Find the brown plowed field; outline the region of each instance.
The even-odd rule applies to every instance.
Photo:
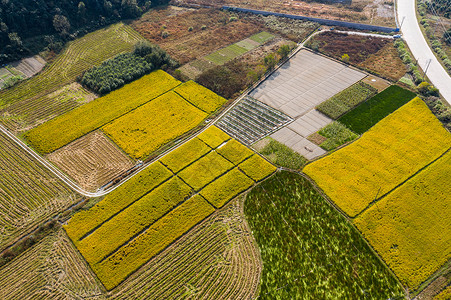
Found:
[[[66,146],[55,151],[47,156],[48,159],[74,179],[81,186],[87,190],[94,190],[106,183],[134,165],[133,161],[128,157],[100,131],[95,131],[71,143]]]
[[[133,22],[131,26],[143,36],[150,41],[158,44],[182,64],[189,62],[195,59],[206,55],[214,51],[239,41],[251,35],[262,31],[262,25],[256,22],[248,21],[239,18],[231,22],[230,17],[236,16],[227,12],[214,9],[184,10],[181,12],[174,8],[170,7],[152,10],[138,20]],[[163,32],[167,32],[168,36],[165,38],[162,37]],[[188,31],[191,26],[193,31]],[[205,26],[204,30],[201,26]]]

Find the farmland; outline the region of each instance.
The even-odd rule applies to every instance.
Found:
[[[385,90],[358,106],[354,109],[341,117],[338,120],[354,132],[361,134],[365,132],[378,122],[391,113],[415,97],[415,93],[395,85],[389,87]]]
[[[206,88],[192,81],[189,81],[185,83],[174,89],[174,91],[186,100],[192,104],[196,107],[209,114],[215,112],[216,110],[227,102],[227,100],[218,95]]]
[[[395,48],[391,39],[378,38],[332,32],[325,32],[314,37],[309,41],[307,46],[311,48],[334,58],[340,60],[344,54],[348,54],[350,64],[362,68],[392,81],[397,81],[406,73],[406,69]]]
[[[346,126],[336,121],[321,129],[318,134],[326,138],[327,139],[319,144],[324,149],[328,151],[334,150],[336,148],[340,146],[357,138],[359,136],[350,130]]]
[[[0,133],[0,179],[0,247],[2,247],[41,222],[63,210],[75,202],[77,197],[63,182],[58,179],[45,167],[36,162],[32,157],[18,146],[2,133]]]
[[[76,77],[80,75],[94,65],[98,65],[104,60],[112,57],[119,53],[131,50],[136,42],[143,39],[133,29],[126,25],[119,23],[106,28],[96,31],[85,36],[69,44],[65,51],[50,65],[44,69],[41,73],[34,77],[18,84],[12,88],[0,92],[0,110],[13,104],[17,104],[14,113],[18,118],[29,113],[33,107],[40,106],[42,100],[47,104],[37,112],[47,109],[44,107],[51,105],[51,109],[41,112],[40,119],[46,119],[52,116],[59,115],[69,110],[66,101],[59,101],[59,98],[49,97],[54,100],[49,100],[47,95],[52,93],[60,89],[64,86],[75,81]]]
[[[299,170],[303,167],[306,162],[305,158],[285,145],[271,138],[267,138],[260,141],[252,146],[260,153],[266,156],[268,160],[277,165],[294,170]]]
[[[164,93],[181,83],[163,71],[156,71],[138,80],[129,84],[124,87],[96,100],[84,105],[27,132],[24,136],[27,141],[40,153],[49,153],[100,127],[143,104]],[[55,132],[59,132],[57,138],[55,138]],[[135,92],[140,90],[140,94]]]
[[[344,90],[335,95],[319,105],[315,108],[321,112],[333,119],[337,119],[344,114],[348,112],[358,105],[362,102],[370,98],[375,95],[377,90],[365,83],[359,82]]]
[[[132,160],[125,155],[107,138],[100,131],[95,131],[55,151],[47,156],[49,160],[71,177],[82,187],[86,190],[95,190],[112,179],[134,166]]]
[[[365,242],[356,229],[332,207],[325,200],[306,179],[297,174],[282,171],[253,189],[246,197],[244,211],[261,252],[263,263],[263,271],[261,279],[260,299],[303,299],[307,298],[322,299],[357,299],[365,297],[376,299],[385,299],[404,296],[402,288]]]
[[[367,207],[370,203],[386,194],[447,151],[451,142],[451,136],[420,99],[416,98],[382,120],[360,138],[350,145],[306,166],[303,171],[313,179],[336,204],[351,217],[355,216]]]
[[[89,210],[76,214],[65,227],[68,234],[78,249],[107,289],[111,290],[147,262],[215,211],[214,207],[221,207],[233,198],[253,185],[255,181],[259,181],[274,172],[275,168],[257,155],[247,158],[253,153],[214,126],[169,154],[167,159],[162,158],[131,179]],[[208,151],[202,150],[201,154],[191,151],[192,147],[203,149],[208,146]],[[237,156],[237,148],[248,153],[244,157]],[[172,170],[179,170],[174,174],[165,167],[165,163]],[[220,147],[216,151],[210,147]]]
[[[448,183],[451,175],[451,151],[447,153],[372,206],[353,221],[359,229],[388,264],[403,284],[414,290],[447,261],[451,256],[451,225],[445,221],[451,213],[451,209],[445,200],[451,193],[451,187]]]

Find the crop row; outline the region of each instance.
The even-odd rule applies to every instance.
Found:
[[[42,153],[49,153],[90,132],[125,114],[130,111],[160,95],[177,86],[180,82],[175,79],[163,71],[156,71],[120,89],[86,104],[27,132],[24,136],[34,147],[38,151]]]
[[[70,43],[66,50],[48,67],[43,70],[40,74],[9,89],[0,92],[0,109],[10,104],[32,98],[39,103],[41,97],[56,90],[60,87],[74,81],[78,75],[95,65],[122,52],[131,50],[136,42],[143,38],[127,25],[120,23],[111,26],[106,29],[102,29],[89,34],[75,41]]]
[[[147,157],[153,152],[162,146],[199,125],[208,115],[192,105],[173,91],[170,91],[164,94],[123,116],[106,125],[102,129],[112,140],[128,154],[132,157],[138,159]]]
[[[337,205],[350,216],[354,217],[364,209],[375,199],[382,196],[404,181],[448,150],[451,140],[451,136],[420,99],[416,98],[393,113],[378,123],[358,140],[350,145],[306,166],[304,172],[316,181],[316,182]]]

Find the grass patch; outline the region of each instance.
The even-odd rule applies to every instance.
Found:
[[[180,84],[181,83],[168,74],[162,71],[156,71],[105,96],[92,101],[57,118],[51,120],[29,131],[24,134],[25,139],[40,153],[49,153],[102,126],[160,95]]]
[[[251,179],[236,168],[235,168],[219,178],[207,186],[200,192],[203,197],[208,200],[211,204],[217,208],[220,208],[230,200],[240,193],[244,191],[250,187],[254,184],[253,180]]]
[[[115,120],[101,129],[114,141],[114,142],[133,158],[138,159],[145,158],[162,146],[186,133],[200,124],[208,115],[208,114],[200,110],[189,103],[175,92],[171,91],[151,101],[131,112]]]
[[[300,170],[304,166],[307,161],[305,158],[285,145],[271,138],[267,138],[269,141],[267,145],[262,148],[259,152],[264,155],[273,163],[279,166],[295,170]]]
[[[321,129],[318,133],[322,136],[328,139],[319,145],[324,149],[328,151],[334,150],[336,148],[344,144],[357,138],[359,136],[350,130],[346,126],[336,121]]]
[[[451,258],[451,223],[445,221],[451,214],[451,207],[447,200],[451,194],[451,186],[448,181],[451,176],[451,152],[449,152],[371,207],[356,219],[355,223],[376,250],[388,264],[399,278],[401,282],[411,289],[415,289]]]
[[[346,113],[359,104],[375,95],[377,93],[377,89],[374,88],[369,85],[362,82],[359,82],[346,89],[335,95],[326,101],[317,106],[316,109],[333,119],[337,119],[341,116]]]
[[[361,134],[365,132],[385,117],[408,102],[415,97],[415,93],[400,87],[396,85],[392,85],[380,93],[358,106],[354,109],[338,119],[343,124],[356,133]]]
[[[261,44],[262,44],[274,38],[274,35],[270,34],[272,33],[265,32],[261,32],[256,34],[248,38],[250,39]]]
[[[235,44],[233,44],[229,46],[212,53],[203,58],[212,62],[217,65],[222,65],[231,60],[247,52],[247,49],[241,47]]]
[[[310,164],[304,168],[304,172],[313,179],[340,208],[350,216],[354,217],[367,207],[376,197],[381,197],[448,150],[451,143],[451,135],[435,117],[421,99],[416,98],[382,120],[367,132],[359,139],[348,146]]]
[[[254,188],[249,193],[245,201],[244,211],[261,253],[263,265],[259,298],[264,299],[383,299],[403,297],[403,290],[388,270],[373,253],[356,229],[327,202],[315,189],[310,182],[298,174],[282,171]]]

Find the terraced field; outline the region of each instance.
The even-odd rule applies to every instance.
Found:
[[[63,182],[58,179],[46,168],[38,163],[28,154],[11,141],[2,133],[0,133],[0,233],[0,248],[17,237],[46,219],[52,216],[75,202],[77,198]]]
[[[63,171],[71,177],[82,187],[86,190],[93,191],[135,165],[133,161],[128,157],[100,131],[95,131],[55,151],[46,157]]]
[[[274,172],[276,168],[216,127],[210,127],[200,135],[156,162],[120,187],[91,209],[77,214],[71,219],[65,228],[74,243],[107,289],[111,290],[155,256],[192,228],[230,200],[253,185]],[[204,151],[189,151],[193,149],[207,149]],[[179,170],[174,174],[171,170]]]
[[[99,65],[103,61],[125,51],[130,51],[136,42],[143,39],[141,36],[130,27],[122,23],[118,23],[107,28],[98,30],[70,43],[64,52],[49,66],[36,76],[4,91],[0,91],[0,103],[1,115],[8,120],[15,119],[21,120],[33,111],[34,115],[39,116],[39,119],[46,119],[52,116],[59,115],[71,109],[66,101],[62,101],[57,97],[50,97],[46,96],[58,90],[64,86],[72,82],[85,71],[95,65]],[[22,125],[6,122],[14,129],[20,128]],[[16,104],[15,108],[10,113],[7,107]],[[37,105],[41,108],[36,109]]]
[[[449,149],[451,144],[451,135],[436,118],[421,99],[416,98],[379,122],[354,143],[306,166],[304,170],[344,212],[353,217],[359,214],[373,201],[380,198],[436,159]]]

